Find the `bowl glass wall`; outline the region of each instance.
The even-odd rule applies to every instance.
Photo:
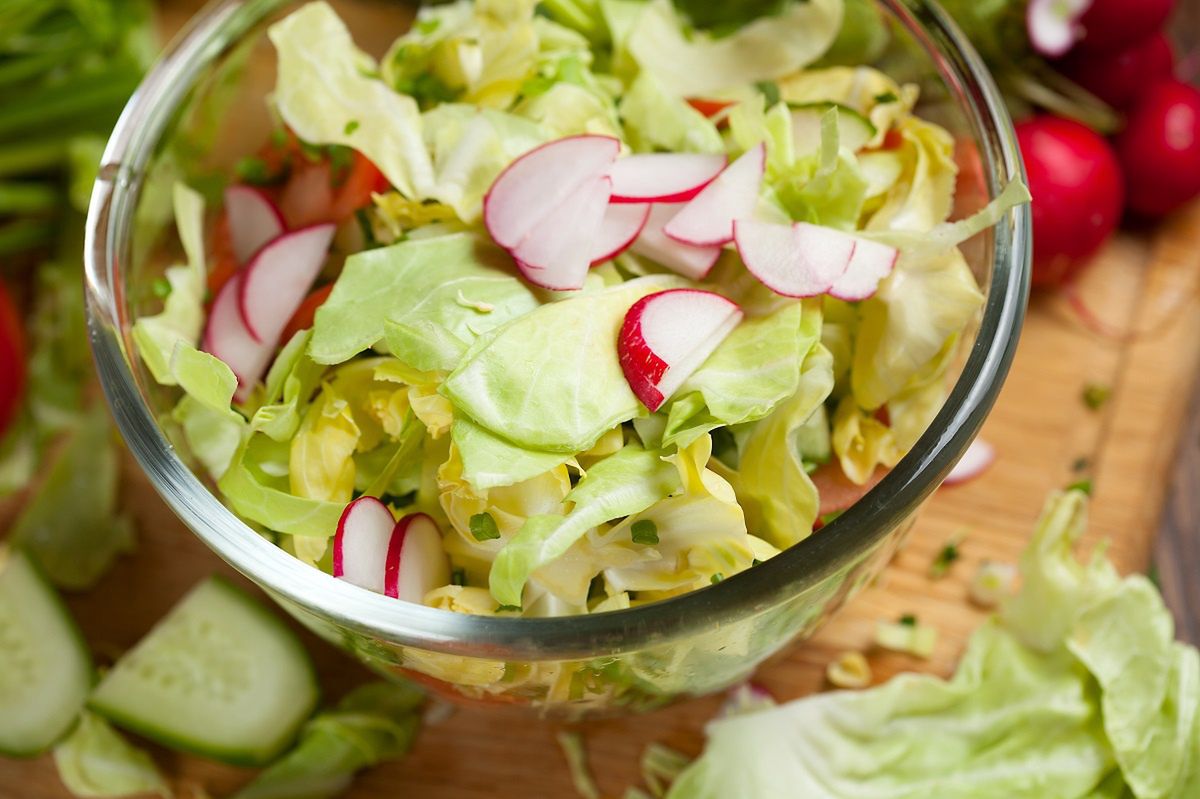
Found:
[[[712,692],[747,678],[761,662],[811,633],[879,572],[913,524],[915,513],[974,437],[997,394],[1012,358],[1028,289],[1028,212],[1021,208],[963,248],[988,298],[952,376],[954,385],[946,405],[912,452],[857,504],[823,530],[769,561],[702,591],[651,605],[591,616],[545,619],[474,617],[403,603],[355,587],[306,566],[248,527],[214,496],[168,419],[175,396],[152,381],[136,356],[130,335],[133,320],[154,307],[153,283],[179,254],[170,213],[170,186],[179,175],[229,171],[239,156],[255,151],[272,126],[265,100],[274,82],[274,60],[264,26],[299,4],[268,0],[225,0],[209,6],[179,37],[130,102],[109,143],[90,208],[86,251],[89,322],[95,356],[108,401],[129,446],[164,499],[200,538],[312,629],[381,671],[411,675],[451,696],[530,705],[546,712],[573,714],[653,707],[681,696]],[[881,0],[896,39],[881,65],[890,75],[922,85],[922,112],[954,133],[961,162],[957,216],[975,210],[1022,172],[1011,125],[981,63],[938,9],[923,0]],[[380,56],[412,15],[401,3],[334,2],[362,48]]]

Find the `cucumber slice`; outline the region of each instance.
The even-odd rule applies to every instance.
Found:
[[[308,655],[291,631],[258,603],[220,578],[211,578],[195,588],[108,672],[88,702],[91,708],[114,723],[166,746],[238,765],[260,765],[270,761],[289,744],[316,704],[318,693],[314,670]]]
[[[90,655],[76,626],[58,596],[23,553],[0,550],[0,754],[17,757],[33,756],[49,748],[71,729],[82,709],[92,682],[93,673]]]
[[[789,103],[792,113],[793,140],[797,156],[811,155],[820,149],[821,139],[821,118],[829,110],[836,107],[839,113],[838,119],[839,145],[855,153],[873,139],[876,134],[876,128],[864,115],[853,109],[841,104],[829,102],[800,103]]]

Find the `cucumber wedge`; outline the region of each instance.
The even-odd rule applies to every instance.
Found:
[[[319,695],[311,659],[291,631],[262,606],[220,578],[211,578],[195,588],[106,674],[89,701],[90,708],[116,724],[166,746],[238,765],[261,765],[273,759],[291,742],[301,724],[310,716]]]
[[[855,153],[868,143],[876,134],[876,128],[865,116],[853,109],[841,104],[829,102],[816,102],[801,104],[789,103],[792,113],[793,140],[797,156],[811,155],[820,149],[821,139],[821,118],[829,110],[836,107],[839,113],[838,118],[839,145]]]
[[[34,756],[46,750],[68,732],[78,718],[92,684],[93,673],[90,655],[77,628],[57,595],[24,554],[0,549],[0,754],[16,757]]]

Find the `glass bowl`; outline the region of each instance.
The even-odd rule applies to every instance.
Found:
[[[132,323],[153,298],[149,289],[174,241],[166,233],[169,214],[164,188],[182,168],[204,164],[228,169],[237,154],[251,152],[267,134],[269,119],[264,100],[273,82],[273,60],[264,25],[299,4],[273,0],[220,0],[207,7],[179,36],[127,105],[109,141],[91,200],[85,249],[87,302],[92,346],[106,396],[126,442],[163,498],[198,537],[313,630],[381,672],[410,675],[452,699],[524,705],[546,713],[574,716],[651,708],[680,697],[714,692],[746,679],[761,662],[812,633],[882,569],[911,527],[917,511],[972,441],[996,398],[1014,353],[1028,293],[1030,224],[1027,206],[1014,211],[963,249],[987,296],[971,343],[964,345],[947,403],[912,451],[856,504],[817,533],[772,559],[705,589],[654,604],[602,614],[556,618],[514,618],[469,616],[389,599],[333,578],[304,564],[245,525],[193,470],[187,449],[172,442],[161,389],[145,374],[130,338]],[[1015,136],[997,90],[978,57],[942,11],[927,0],[879,0],[895,36],[885,67],[890,74],[922,84],[923,113],[949,129],[975,163],[960,176],[958,216],[974,210],[1022,172]],[[359,1],[334,3],[363,48],[379,54],[411,16],[403,4]],[[394,14],[396,28],[385,31],[378,21],[382,12]]]

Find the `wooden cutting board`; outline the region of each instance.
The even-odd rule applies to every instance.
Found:
[[[869,650],[875,621],[910,613],[941,631],[937,647],[929,661],[883,652],[868,653],[877,682],[903,669],[949,674],[968,636],[985,616],[966,602],[967,584],[981,559],[1013,561],[1022,548],[1049,490],[1088,476],[1095,482],[1093,517],[1087,547],[1108,539],[1110,555],[1124,572],[1147,569],[1181,431],[1186,429],[1191,397],[1200,372],[1200,207],[1199,203],[1155,229],[1121,234],[1100,256],[1078,291],[1107,333],[1088,328],[1060,294],[1034,297],[1013,371],[982,435],[998,449],[1000,458],[984,477],[967,485],[940,490],[922,514],[908,544],[876,586],[867,590],[810,642],[760,671],[758,680],[782,700],[822,690],[826,664],[845,650]],[[427,724],[410,756],[361,776],[348,796],[352,799],[494,799],[498,797],[564,799],[575,796],[564,760],[555,741],[556,726],[509,711],[461,710]],[[67,600],[101,661],[130,647],[193,583],[213,572],[231,573],[162,504],[132,461],[125,468],[124,503],[137,517],[141,534],[138,553],[122,560],[94,591]],[[647,743],[658,741],[692,755],[703,746],[703,724],[718,709],[720,698],[689,701],[651,715],[593,723],[584,730],[593,770],[606,797],[616,797],[638,780],[638,759]],[[0,799],[65,799],[51,759],[0,762]],[[150,748],[178,786],[201,785],[219,799],[247,780],[250,772]],[[370,677],[361,667],[306,633],[301,633],[316,659],[328,700]],[[942,581],[929,580],[928,565],[949,537],[963,533],[962,558]],[[1175,517],[1197,518],[1195,485],[1175,490]],[[1111,399],[1097,411],[1085,407],[1081,393],[1091,384],[1113,389]],[[171,27],[183,19],[179,11],[167,21]],[[1197,531],[1175,528],[1183,540]]]

